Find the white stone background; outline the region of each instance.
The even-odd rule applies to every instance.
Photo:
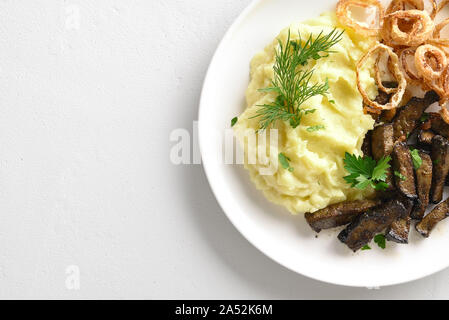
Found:
[[[218,43],[226,30],[250,0],[65,0],[0,0],[0,298],[165,298],[242,299],[383,298],[449,298],[449,270],[409,284],[372,290],[341,287],[317,282],[291,272],[273,262],[255,249],[235,230],[219,207],[211,191],[201,166],[175,166],[169,160],[169,133],[176,128],[192,129],[192,122],[196,120],[200,93],[207,66]],[[80,290],[68,290],[66,268],[72,264],[80,268]]]

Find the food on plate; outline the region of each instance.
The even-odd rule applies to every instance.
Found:
[[[400,142],[395,144],[392,155],[393,163],[393,169],[395,173],[395,184],[397,189],[406,197],[410,199],[416,199],[417,197],[415,183],[413,163],[411,155],[409,148],[405,142]]]
[[[446,123],[438,113],[430,113],[430,117],[431,127],[432,131],[446,138],[449,138],[449,124]]]
[[[296,69],[314,73],[309,74],[308,86],[328,84],[327,94],[314,95],[298,107],[303,111],[301,116],[290,119],[272,122],[266,132],[268,136],[272,128],[277,129],[279,138],[277,147],[271,146],[270,160],[276,161],[281,153],[289,159],[289,168],[295,169],[291,171],[280,165],[274,175],[260,175],[260,169],[265,168],[265,164],[245,162],[245,166],[257,188],[261,190],[269,200],[286,208],[294,214],[316,211],[334,203],[357,200],[369,197],[374,192],[370,189],[362,190],[351,188],[342,178],[346,173],[342,157],[347,152],[354,154],[361,154],[361,146],[367,131],[373,128],[374,120],[360,108],[362,99],[357,89],[355,67],[357,62],[368,49],[376,42],[372,39],[359,36],[352,32],[343,32],[340,40],[331,47],[329,53],[320,53],[323,57],[316,60],[308,55],[307,64]],[[329,13],[303,23],[295,23],[283,30],[275,40],[253,58],[251,65],[251,80],[246,93],[247,107],[233,128],[237,138],[244,147],[245,155],[254,152],[245,140],[245,133],[249,130],[253,132],[261,129],[266,122],[265,116],[255,117],[262,111],[284,112],[274,106],[279,95],[275,89],[265,89],[273,86],[272,80],[277,76],[274,67],[282,68],[276,64],[276,54],[281,52],[279,41],[285,46],[288,38],[293,43],[298,43],[301,36],[303,46],[312,34],[312,42],[322,33],[322,39],[339,26],[335,14]],[[361,80],[372,95],[376,94],[374,80],[365,77]],[[344,30],[339,28],[333,34],[338,35]],[[300,126],[295,126],[300,117]],[[285,62],[290,59],[277,59]],[[298,109],[297,102],[294,107]]]
[[[416,230],[423,236],[427,238],[438,223],[443,220],[449,216],[449,199],[442,202],[437,206],[427,215],[416,225]]]
[[[408,244],[409,233],[411,224],[411,219],[410,214],[414,205],[413,200],[409,199],[403,199],[402,203],[406,207],[405,216],[398,217],[387,229],[385,234],[386,240],[394,242],[401,244]]]
[[[397,118],[393,121],[394,131],[394,140],[405,140],[412,132],[416,127],[424,112],[430,105],[437,101],[438,101],[438,97],[432,90],[426,93],[425,98],[420,98],[414,97],[408,101],[404,107],[399,110]]]
[[[387,240],[401,244],[408,244],[409,233],[410,229],[411,222],[411,218],[412,217],[408,216],[404,218],[399,218],[394,221],[387,229],[385,236]]]
[[[361,150],[363,154],[363,155],[372,157],[372,142],[371,144],[372,138],[373,130],[369,130],[365,135],[362,145]]]
[[[375,128],[371,136],[371,145],[373,158],[377,161],[384,157],[389,156],[393,151],[394,146],[393,129],[393,125],[390,123],[385,123],[387,124],[380,125]]]
[[[378,16],[377,20],[381,21],[383,14],[383,9],[380,3],[376,0],[342,0],[337,3],[336,12],[339,19],[343,24],[355,29],[357,29],[360,34],[368,36],[372,36],[376,35],[379,31],[380,27],[375,25],[375,21],[373,21],[369,24],[363,24],[354,20],[349,12],[350,6],[355,6],[363,8],[375,8]]]
[[[327,229],[348,224],[358,215],[380,204],[380,200],[359,200],[355,201],[349,201],[331,205],[314,213],[306,213],[305,217],[312,229],[318,233],[323,229]]]
[[[287,208],[293,214],[302,213],[313,231],[343,227],[337,238],[353,251],[368,250],[371,240],[384,249],[387,241],[407,245],[412,224],[421,236],[427,237],[437,224],[449,215],[449,199],[444,199],[444,187],[449,184],[449,41],[443,31],[449,24],[449,18],[442,18],[443,10],[449,2],[445,0],[438,4],[435,0],[393,0],[384,8],[378,0],[341,0],[336,3],[336,11],[302,23],[296,23],[285,29],[263,52],[256,55],[251,62],[251,80],[246,94],[247,108],[232,124],[246,155],[267,151],[270,159],[280,163],[274,174],[264,175],[260,171],[267,166],[245,160],[245,166],[257,188],[262,190],[268,199]],[[278,144],[251,146],[247,134],[250,130],[271,136],[277,132]],[[354,9],[374,13],[365,19],[360,19],[353,13]],[[430,203],[438,205],[427,215]]]
[[[407,86],[407,82],[403,73],[400,69],[398,56],[386,45],[379,43],[368,51],[359,61],[356,66],[357,80],[357,84],[359,91],[363,98],[364,102],[370,110],[371,109],[375,113],[381,110],[388,110],[395,109],[399,104],[401,102]],[[392,73],[398,83],[397,88],[386,88],[382,86],[382,82],[378,81],[378,85],[388,92],[385,93],[392,93],[388,102],[384,104],[382,104],[370,98],[368,93],[365,89],[362,82],[360,80],[364,68],[366,64],[372,56],[376,55],[380,56],[384,51],[388,54],[388,58],[392,67]],[[379,77],[375,78],[379,80]]]
[[[442,200],[443,194],[443,190],[446,178],[449,172],[449,141],[445,138],[437,134],[432,140],[432,158],[434,162],[433,171],[433,177],[431,191],[431,202],[436,204]]]
[[[352,250],[357,251],[367,244],[379,233],[389,226],[399,217],[405,215],[407,210],[403,203],[399,200],[393,199],[363,213],[358,216],[338,235],[338,239],[347,245]]]
[[[419,168],[415,170],[416,176],[416,187],[418,196],[418,200],[415,205],[411,214],[412,219],[421,220],[424,216],[425,212],[429,204],[430,192],[431,187],[432,183],[432,176],[433,166],[431,157],[427,153],[420,151],[418,156],[422,159],[422,163]]]
[[[420,130],[418,134],[418,142],[424,147],[426,147],[432,144],[432,140],[435,135],[435,133],[429,130]]]
[[[375,161],[377,161],[385,157],[390,156],[393,151],[394,144],[393,129],[393,125],[390,123],[386,123],[378,126],[373,130],[371,137],[371,153]],[[393,181],[393,177],[392,172],[390,167],[386,171],[386,176],[387,176],[385,181],[388,186],[388,189],[391,190],[394,186]]]

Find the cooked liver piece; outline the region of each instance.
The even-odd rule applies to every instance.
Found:
[[[388,227],[399,217],[406,215],[407,210],[402,202],[397,199],[393,199],[356,217],[353,222],[344,229],[338,236],[339,240],[347,245],[351,249],[355,252],[371,241],[375,235],[381,232]]]
[[[358,201],[351,201],[334,204],[313,213],[306,213],[305,216],[306,220],[314,231],[319,232],[323,229],[327,229],[348,224],[358,215],[365,212],[374,207],[380,204],[380,200],[360,200]]]

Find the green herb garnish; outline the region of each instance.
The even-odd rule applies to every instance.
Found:
[[[231,121],[231,127],[233,127],[238,121],[238,117],[234,117]]]
[[[386,240],[384,235],[383,234],[379,234],[374,237],[374,241],[380,248],[385,249],[386,247]]]
[[[438,165],[440,163],[440,159],[437,159],[433,161],[434,166],[435,165]]]
[[[281,163],[282,167],[290,172],[293,172],[294,170],[294,168],[290,166],[290,163],[288,163],[292,160],[283,153],[279,153],[278,159],[279,157],[279,162]]]
[[[389,185],[385,183],[387,176],[387,169],[390,168],[389,162],[392,158],[388,157],[384,157],[377,162],[373,158],[365,156],[364,157],[352,155],[346,152],[344,161],[345,169],[351,174],[344,177],[344,180],[351,185],[351,187],[363,190],[370,185],[377,190],[386,190]]]
[[[329,85],[327,80],[322,84],[311,84],[310,81],[313,74],[314,70],[299,70],[299,67],[307,65],[309,59],[317,60],[321,58],[328,57],[331,52],[330,48],[341,40],[344,31],[338,31],[335,29],[325,36],[322,31],[314,40],[311,34],[307,40],[303,45],[301,37],[297,41],[290,40],[290,29],[285,46],[278,38],[279,46],[279,50],[276,51],[276,60],[274,66],[274,77],[271,87],[260,89],[261,92],[273,92],[277,94],[275,101],[269,104],[260,105],[258,110],[253,118],[259,118],[260,122],[260,130],[264,130],[278,120],[284,121],[288,121],[293,128],[299,126],[303,115],[308,113],[309,110],[301,108],[302,104],[313,96],[328,94]]]
[[[399,172],[398,171],[394,171],[394,175],[400,178],[402,181],[406,181],[406,177]]]
[[[323,125],[316,125],[314,126],[308,127],[306,130],[309,132],[314,132],[320,130],[325,129],[325,126]]]
[[[368,245],[366,245],[361,248],[362,251],[367,250],[371,250],[371,247]]]
[[[429,118],[430,117],[429,113],[423,113],[423,114],[419,120],[421,120],[419,121],[423,123],[426,122]]]
[[[417,170],[421,167],[422,163],[422,159],[419,154],[419,151],[416,149],[411,148],[410,151],[413,163],[415,170]]]

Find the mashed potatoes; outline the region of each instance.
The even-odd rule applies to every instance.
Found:
[[[247,160],[244,165],[249,171],[252,180],[270,201],[285,206],[292,214],[316,211],[331,204],[347,200],[359,199],[369,195],[373,190],[360,191],[352,188],[342,179],[347,174],[343,163],[344,153],[361,154],[361,146],[366,132],[373,128],[374,120],[368,115],[364,115],[362,108],[362,99],[356,85],[355,67],[358,60],[375,42],[346,30],[341,41],[332,48],[337,53],[332,53],[329,57],[309,62],[307,68],[316,68],[311,83],[324,83],[328,79],[330,88],[328,97],[315,96],[301,106],[305,109],[317,109],[314,113],[306,115],[302,118],[301,125],[294,129],[287,123],[278,120],[274,127],[278,129],[278,145],[270,147],[270,159],[275,162],[281,152],[291,159],[290,165],[295,170],[291,172],[279,165],[275,173],[271,175],[262,175],[259,171],[263,166],[259,164],[249,164]],[[251,63],[251,81],[247,90],[246,98],[248,107],[240,117],[235,129],[236,136],[245,147],[246,154],[250,151],[244,135],[246,129],[258,130],[260,120],[252,118],[261,105],[272,103],[276,96],[274,93],[263,93],[257,89],[269,87],[273,76],[273,68],[278,41],[274,40],[265,50],[254,57]],[[328,13],[307,22],[290,25],[291,40],[299,39],[299,32],[303,40],[311,34],[316,35],[322,31],[327,35],[335,26],[340,27],[334,14]],[[371,96],[375,96],[376,92],[374,82],[367,72],[361,79]],[[281,32],[278,38],[285,44],[288,34],[288,28]],[[318,125],[324,125],[326,129],[310,132],[306,128]]]

